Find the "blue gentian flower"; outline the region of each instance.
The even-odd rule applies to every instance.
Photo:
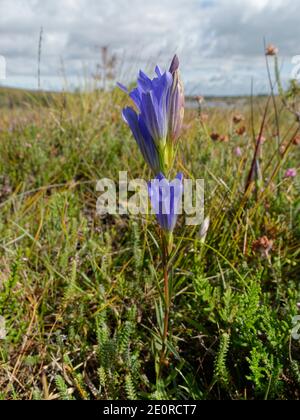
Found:
[[[124,119],[130,127],[134,137],[140,149],[144,159],[149,166],[152,170],[155,175],[160,172],[161,168],[159,156],[156,146],[141,116],[136,113],[132,108],[128,107],[123,110],[123,117]]]
[[[140,71],[137,82],[137,86],[130,93],[126,87],[119,83],[118,86],[130,96],[134,103],[138,112],[129,106],[123,110],[123,117],[129,126],[142,153],[145,160],[151,168],[155,176],[160,172],[166,173],[166,166],[169,167],[171,163],[170,156],[173,156],[172,142],[178,138],[182,123],[184,102],[183,91],[178,72],[179,61],[176,55],[171,64],[169,71],[163,73],[157,65],[155,69],[156,77],[151,80],[144,72]]]
[[[167,232],[172,233],[176,224],[177,218],[181,208],[183,189],[183,177],[182,173],[178,173],[175,179],[171,182],[166,179],[161,172],[156,178],[149,183],[148,190],[152,208],[156,215],[157,220],[162,229]]]

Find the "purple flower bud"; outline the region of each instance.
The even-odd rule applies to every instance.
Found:
[[[179,172],[173,181],[169,181],[160,173],[156,178],[149,183],[149,195],[152,208],[156,215],[158,222],[162,229],[168,232],[172,232],[176,224],[177,218],[181,208],[183,188],[183,175]]]
[[[289,168],[285,173],[284,177],[287,178],[292,178],[296,177],[297,173],[297,170],[294,168]]]
[[[169,70],[172,75],[174,75],[174,74],[179,68],[179,60],[177,55],[175,54],[172,60]]]
[[[240,157],[242,156],[242,149],[240,147],[236,147],[234,150],[234,152],[235,156]]]
[[[171,63],[169,71],[173,78],[173,82],[170,90],[168,96],[168,104],[167,108],[168,110],[168,114],[169,126],[168,124],[169,132],[169,137],[172,142],[176,141],[180,135],[181,130],[183,122],[184,114],[184,106],[185,102],[183,85],[180,77],[179,70],[179,61],[177,55],[175,55]]]

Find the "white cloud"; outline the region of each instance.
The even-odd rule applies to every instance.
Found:
[[[75,81],[82,72],[84,66],[88,67],[90,73],[94,71],[98,59],[101,46],[108,45],[112,51],[117,53],[121,62],[119,78],[132,79],[140,66],[147,66],[157,61],[161,63],[167,62],[175,51],[180,55],[183,75],[189,90],[193,92],[200,88],[203,93],[248,93],[252,75],[257,79],[259,88],[264,85],[265,75],[263,55],[263,41],[264,37],[278,45],[283,55],[290,57],[298,54],[300,3],[293,0],[155,0],[147,3],[140,0],[0,0],[0,54],[7,58],[7,83],[36,87],[37,57],[39,30],[42,25],[44,29],[42,56],[42,79],[44,87],[60,86],[59,75],[62,59],[68,77]]]

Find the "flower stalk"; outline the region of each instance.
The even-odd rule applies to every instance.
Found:
[[[159,370],[158,377],[160,377],[167,355],[169,328],[170,306],[171,302],[169,278],[169,257],[172,251],[173,243],[173,232],[181,206],[183,190],[183,175],[179,172],[174,180],[170,181],[166,178],[172,171],[176,154],[177,141],[180,136],[184,114],[184,91],[179,72],[179,60],[175,54],[168,71],[163,72],[157,65],[155,69],[156,76],[151,80],[144,72],[140,71],[137,80],[137,87],[130,92],[123,84],[117,84],[121,89],[129,95],[133,102],[135,108],[127,107],[123,110],[123,118],[130,128],[145,161],[156,178],[149,183],[149,198],[161,231],[161,249],[163,273],[164,318],[161,330],[162,338],[161,352],[159,359]]]
[[[164,366],[166,357],[167,347],[168,332],[169,326],[170,302],[170,298],[169,275],[169,268],[168,264],[169,256],[169,251],[170,239],[162,229],[162,263],[163,269],[164,291],[164,318],[162,336],[162,346],[159,364],[159,375],[161,374],[163,366]]]

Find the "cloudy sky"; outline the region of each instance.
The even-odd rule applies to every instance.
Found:
[[[117,58],[116,68],[117,78],[123,82],[131,81],[139,67],[149,69],[156,61],[164,68],[175,52],[180,56],[182,73],[188,93],[203,94],[249,94],[252,77],[256,93],[266,91],[267,83],[263,43],[264,39],[279,46],[284,80],[289,77],[292,67],[292,57],[300,54],[300,1],[296,0],[152,0],[148,2],[144,0],[0,0],[0,55],[6,59],[6,80],[0,81],[4,85],[37,88],[37,64],[39,33],[43,26],[43,36],[41,62],[41,81],[43,89],[61,89],[67,79],[69,88],[82,84],[95,71],[100,59],[101,47],[108,46],[111,54],[115,54]]]

